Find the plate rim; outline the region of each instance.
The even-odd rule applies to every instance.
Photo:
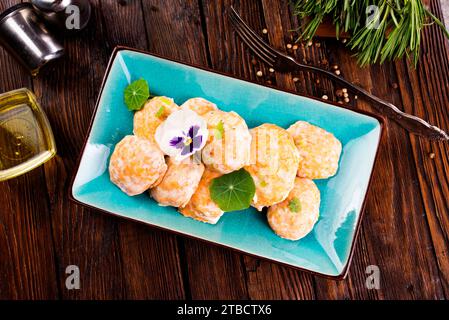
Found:
[[[266,261],[274,263],[322,277],[333,280],[344,280],[348,276],[349,268],[353,259],[355,248],[359,235],[362,221],[364,217],[368,193],[371,187],[376,164],[378,162],[380,145],[385,136],[385,117],[363,110],[357,110],[337,103],[332,101],[324,101],[316,97],[305,94],[300,94],[292,90],[281,89],[271,85],[261,84],[251,80],[240,78],[231,74],[226,73],[202,66],[159,55],[151,52],[126,46],[118,45],[114,47],[109,59],[100,87],[94,109],[84,141],[73,171],[69,187],[69,200],[76,204],[99,212],[103,214],[145,225],[169,232],[175,235],[197,240],[208,244],[217,246]],[[93,206],[77,199],[73,193],[74,183],[79,170],[83,154],[85,153],[87,143],[93,128],[93,124],[96,117],[100,101],[115,58],[122,51],[129,51],[139,53],[201,70],[264,87],[278,91],[295,95],[307,98],[342,109],[347,110],[376,119],[379,123],[380,132],[372,168],[368,182],[368,184],[361,208],[359,217],[351,243],[349,255],[347,261],[339,275],[332,275],[311,270],[267,257],[260,256],[243,250],[220,243],[201,238],[193,235],[176,231],[172,229],[136,219],[130,217],[126,217],[110,211]]]

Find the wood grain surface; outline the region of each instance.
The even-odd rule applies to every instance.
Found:
[[[56,135],[59,155],[45,165],[23,176],[0,184],[0,299],[446,299],[449,295],[449,148],[447,143],[431,142],[410,135],[389,120],[369,193],[364,219],[348,278],[342,281],[329,280],[180,236],[102,214],[75,204],[68,199],[70,180],[89,125],[108,59],[115,45],[125,45],[231,74],[246,79],[320,97],[325,95],[334,100],[341,99],[334,93],[341,88],[328,80],[308,73],[288,74],[273,73],[250,53],[233,32],[226,18],[226,12],[232,4],[247,22],[273,46],[288,52],[300,61],[329,68],[337,64],[343,77],[396,104],[406,111],[418,115],[449,131],[449,43],[435,26],[427,27],[423,35],[421,59],[416,71],[405,60],[361,69],[342,43],[332,39],[315,39],[312,44],[298,42],[296,51],[286,46],[294,43],[298,21],[292,16],[288,1],[261,0],[91,0],[93,12],[88,28],[78,35],[64,39],[66,56],[33,79],[5,50],[0,49],[0,93],[26,86],[34,91],[47,114]],[[70,265],[78,265],[81,273],[81,290],[67,290],[65,268]],[[380,290],[369,290],[366,286],[366,267],[377,264],[381,273]],[[374,111],[369,104],[351,95],[350,106],[357,109]],[[442,16],[439,0],[424,0],[435,16]],[[21,1],[7,0],[0,2],[1,10]],[[262,70],[262,78],[255,74]]]

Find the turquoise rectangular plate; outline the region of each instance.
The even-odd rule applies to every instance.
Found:
[[[132,49],[116,48],[111,58],[105,77],[96,110],[72,186],[72,196],[75,201],[116,215],[231,248],[252,255],[333,278],[344,278],[347,273],[360,223],[364,202],[381,137],[382,123],[378,118],[350,110],[328,103],[252,83],[204,69],[169,60]],[[343,150],[337,175],[329,179],[316,181],[321,193],[320,217],[314,229],[307,237],[295,242],[277,237],[268,226],[265,215],[251,208],[241,212],[228,213],[214,226],[183,217],[175,208],[160,206],[146,194],[130,198],[109,181],[108,166],[109,158],[114,147],[125,135],[132,134],[133,124],[133,113],[126,108],[123,101],[123,89],[132,81],[139,78],[147,79],[152,94],[171,96],[179,104],[192,97],[202,97],[215,103],[225,111],[235,111],[243,117],[250,128],[269,122],[285,128],[299,120],[305,120],[332,133],[342,142]]]

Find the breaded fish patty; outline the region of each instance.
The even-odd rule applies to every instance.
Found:
[[[135,135],[150,140],[151,142],[155,142],[154,136],[157,128],[171,113],[179,109],[178,105],[174,103],[173,99],[166,97],[162,96],[158,96],[151,99],[147,101],[143,108],[135,113],[134,118],[134,131],[133,131]]]
[[[299,177],[303,177],[311,179],[325,179],[334,176],[338,169],[342,146],[340,141],[332,134],[323,129],[303,121],[299,121],[291,126],[287,130],[292,136],[299,151],[300,157],[300,161],[297,174]]]
[[[202,177],[198,187],[191,198],[188,204],[184,208],[180,208],[179,212],[185,216],[204,222],[212,224],[216,224],[220,218],[224,213],[211,198],[209,188],[212,180],[222,175],[218,173],[207,169],[206,169]]]
[[[183,207],[188,203],[198,186],[204,171],[204,164],[195,162],[191,157],[179,162],[177,162],[169,158],[167,171],[160,184],[159,184],[150,191],[152,197],[160,204],[166,206]]]
[[[319,217],[320,198],[320,194],[319,190],[313,181],[309,179],[296,177],[294,187],[286,199],[279,203],[268,208],[267,218],[270,226],[276,234],[283,238],[291,240],[299,240],[308,234],[313,228]]]
[[[205,99],[201,98],[191,98],[183,103],[180,108],[187,108],[195,112],[199,115],[202,116],[208,112],[210,111],[217,110],[217,106],[213,103]]]
[[[160,150],[155,144],[146,139],[135,136],[128,135],[117,144],[111,157],[109,167],[110,178],[112,182],[118,186],[122,191],[131,196],[140,194],[153,187],[160,182],[167,169],[163,153]]]
[[[220,173],[225,174],[238,170],[249,164],[251,147],[251,135],[244,119],[234,112],[226,112],[218,110],[214,110],[206,113],[203,117],[206,119],[209,131],[209,138],[202,152],[202,159],[207,168],[214,170]]]
[[[293,187],[299,162],[299,153],[290,134],[285,130],[273,124],[264,124],[251,130],[252,139],[251,156],[251,165],[244,168],[251,174],[256,186],[256,193],[252,205],[260,211],[266,206],[271,206],[282,201],[286,198]]]

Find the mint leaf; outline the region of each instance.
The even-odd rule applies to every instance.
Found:
[[[211,199],[218,205],[220,209],[226,212],[242,210],[247,209],[250,205],[256,190],[254,182],[250,174],[245,169],[241,169],[224,175],[213,180],[209,188]]]
[[[126,87],[124,93],[124,100],[129,110],[140,110],[148,99],[150,95],[148,83],[144,79],[140,79],[133,82]]]

